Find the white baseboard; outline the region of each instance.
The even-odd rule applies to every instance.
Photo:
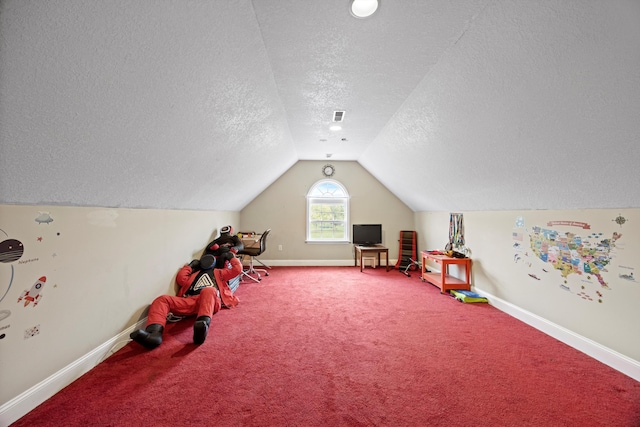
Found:
[[[572,347],[607,365],[616,370],[640,382],[640,362],[637,361],[571,331],[523,309],[477,288],[474,288],[474,292],[486,297],[491,305],[515,318]]]
[[[0,426],[7,426],[16,421],[90,370],[105,359],[114,353],[130,341],[129,334],[135,330],[144,326],[146,322],[146,317],[132,326],[44,380],[4,404],[0,408]]]

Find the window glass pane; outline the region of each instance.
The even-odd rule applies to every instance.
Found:
[[[310,223],[310,237],[313,239],[324,239],[339,240],[345,238],[345,230],[344,223],[340,222],[330,221],[315,221]]]
[[[326,221],[335,220],[344,221],[345,217],[345,210],[343,205],[327,204],[312,204],[311,206],[310,219],[313,221],[318,220],[322,220]]]
[[[316,197],[345,197],[346,195],[343,189],[335,183],[329,181],[325,181],[318,184],[310,190],[309,196]]]

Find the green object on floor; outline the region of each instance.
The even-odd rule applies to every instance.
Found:
[[[486,303],[488,302],[487,298],[483,297],[475,292],[464,290],[450,290],[451,295],[459,301],[466,303],[477,303],[481,302]]]

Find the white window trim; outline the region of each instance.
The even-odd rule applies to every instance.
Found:
[[[305,221],[306,225],[306,243],[315,244],[350,244],[350,234],[349,230],[350,218],[350,197],[349,193],[344,185],[338,181],[333,179],[323,179],[314,183],[310,188],[306,196],[306,217]],[[345,210],[344,229],[345,231],[343,239],[312,239],[310,235],[311,228],[310,225],[310,207],[313,201],[324,199],[322,197],[310,196],[310,194],[316,187],[325,182],[329,182],[341,188],[346,196],[344,197],[337,197],[333,199],[343,199]]]

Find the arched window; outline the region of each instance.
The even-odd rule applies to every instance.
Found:
[[[348,223],[349,225],[349,196],[347,191],[344,186],[337,181],[329,179],[325,179],[317,182],[313,185],[307,194],[307,242],[329,242],[333,243],[340,242],[349,242]]]

